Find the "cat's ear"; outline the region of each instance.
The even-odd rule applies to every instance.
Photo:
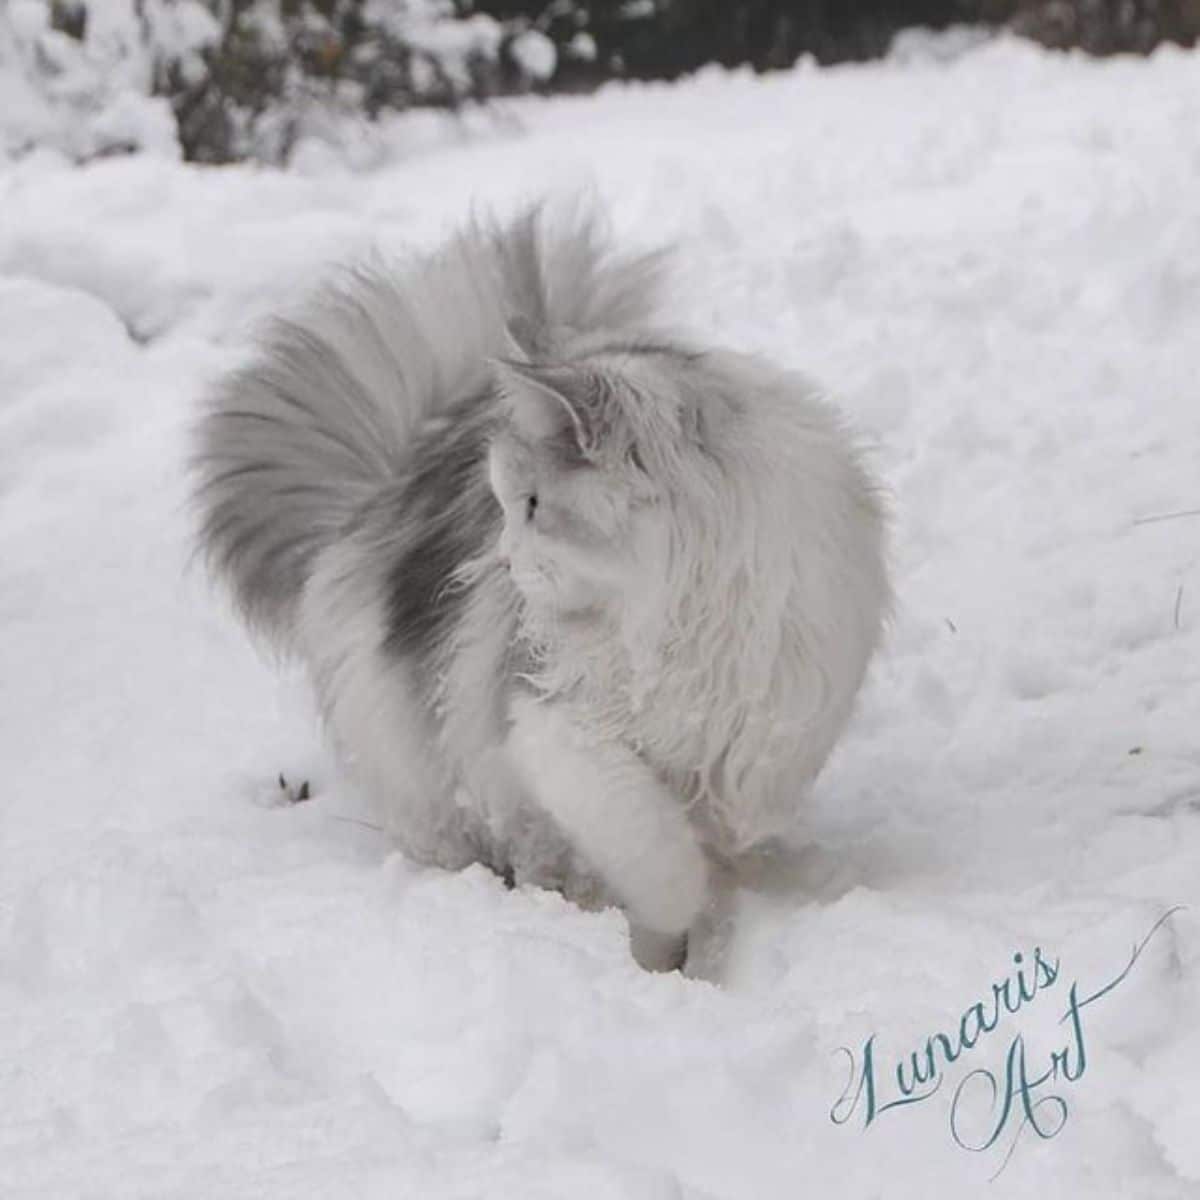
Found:
[[[587,452],[593,446],[586,401],[587,381],[581,372],[569,366],[535,363],[513,359],[493,361],[503,397],[514,423],[520,432],[536,442],[569,438],[580,451]]]

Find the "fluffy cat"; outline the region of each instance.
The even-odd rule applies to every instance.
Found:
[[[840,420],[807,380],[750,357],[698,345],[665,330],[659,286],[661,258],[616,256],[591,218],[554,223],[538,208],[503,226],[474,226],[437,251],[396,268],[355,267],[265,333],[251,362],[224,382],[201,423],[196,461],[203,545],[251,624],[306,662],[337,745],[409,855],[450,868],[480,861],[513,879],[557,888],[585,905],[619,903],[628,913],[640,962],[671,967],[710,898],[713,873],[792,824],[805,792],[844,727],[883,623],[888,597],[879,496]]]

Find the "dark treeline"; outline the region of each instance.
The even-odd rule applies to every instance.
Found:
[[[556,0],[463,0],[458,10],[484,12],[506,21],[527,21],[564,45],[582,28],[596,40],[597,56],[590,64],[568,55],[562,62],[560,84],[618,73],[647,78],[671,78],[713,61],[729,66],[748,64],[759,70],[786,67],[807,53],[823,64],[875,57],[885,52],[896,31],[921,25],[937,29],[958,23],[1012,25],[1017,31],[1056,48],[1079,47],[1091,53],[1146,52],[1164,40],[1193,45],[1200,34],[1200,0],[643,0]]]
[[[135,15],[153,93],[170,101],[184,157],[209,164],[248,159],[286,163],[299,139],[345,116],[371,121],[390,111],[427,107],[455,110],[499,95],[586,90],[614,78],[673,79],[711,63],[767,70],[788,67],[805,55],[824,65],[884,55],[897,32],[917,25],[937,29],[957,24],[1010,28],[1057,49],[1079,48],[1096,55],[1149,51],[1166,40],[1192,46],[1200,33],[1200,0],[419,0],[369,3],[365,0],[197,0],[207,13],[207,32],[190,47],[157,39],[185,0],[135,0]],[[89,40],[90,17],[112,0],[47,0],[53,33],[83,47]],[[61,44],[52,54],[31,46],[28,69],[35,73],[64,54]],[[106,145],[96,152],[115,152],[121,145]]]
[[[590,68],[566,58],[565,73],[579,75],[620,73],[643,78],[672,78],[711,62],[731,66],[748,64],[759,70],[787,67],[807,53],[823,63],[874,57],[885,52],[892,36],[900,29],[916,25],[938,28],[973,18],[963,0],[662,0],[641,4],[620,0],[546,4],[524,0],[480,0],[472,8],[508,20],[530,20],[558,42],[566,42],[581,26],[596,40],[597,56]]]

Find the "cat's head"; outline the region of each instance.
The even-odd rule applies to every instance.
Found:
[[[676,480],[692,456],[704,455],[698,412],[685,383],[696,356],[668,344],[591,338],[554,355],[514,358],[496,364],[502,419],[489,452],[489,481],[504,514],[498,551],[527,605],[565,617],[644,600],[650,602],[665,580],[672,540],[672,512]]]

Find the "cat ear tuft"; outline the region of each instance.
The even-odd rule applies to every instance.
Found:
[[[518,429],[527,436],[540,441],[551,440],[565,435],[570,436],[582,451],[590,442],[583,406],[580,402],[580,383],[579,372],[570,367],[509,359],[496,359],[494,366],[509,411]]]

